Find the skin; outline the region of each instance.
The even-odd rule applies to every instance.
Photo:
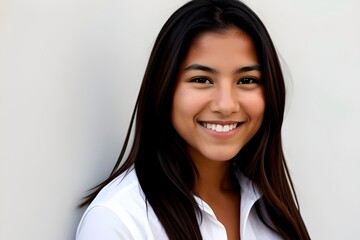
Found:
[[[265,106],[265,101],[260,69],[255,47],[249,35],[237,28],[232,28],[219,32],[207,32],[199,36],[192,44],[180,68],[173,99],[171,118],[175,129],[187,143],[187,150],[197,169],[198,173],[193,192],[205,201],[211,207],[219,221],[223,224],[227,232],[228,239],[240,239],[239,221],[240,209],[240,195],[236,186],[231,179],[229,172],[230,161],[252,137],[256,134],[262,123]]]

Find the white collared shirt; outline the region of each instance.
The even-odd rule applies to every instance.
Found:
[[[166,233],[153,210],[150,204],[146,204],[145,196],[140,186],[135,170],[131,170],[126,176],[122,174],[109,184],[103,188],[86,210],[78,226],[75,240],[164,240],[168,239]],[[237,175],[241,189],[240,228],[241,240],[273,240],[282,239],[277,234],[262,223],[257,214],[254,205],[261,197],[259,193],[250,181],[240,173]],[[202,220],[199,227],[204,240],[226,240],[227,238],[225,227],[217,219],[213,211],[206,202],[195,196],[197,202],[202,213]]]

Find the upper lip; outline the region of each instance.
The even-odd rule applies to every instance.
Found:
[[[223,125],[228,125],[238,123],[240,123],[240,121],[225,121],[215,120],[213,121],[199,121],[197,122],[204,123],[214,124]]]

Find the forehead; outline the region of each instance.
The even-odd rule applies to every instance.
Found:
[[[194,39],[191,45],[191,46],[204,44],[208,41],[214,41],[224,39],[228,39],[230,38],[240,40],[247,40],[251,42],[252,42],[252,40],[249,34],[243,30],[239,28],[235,27],[230,27],[228,28],[211,31],[206,31],[200,34],[195,38]]]
[[[200,34],[192,43],[189,48],[183,63],[185,65],[200,61],[200,63],[209,64],[213,64],[221,62],[225,65],[242,64],[253,64],[258,62],[256,50],[252,39],[247,33],[240,29],[234,27],[225,30],[213,32],[213,31]]]

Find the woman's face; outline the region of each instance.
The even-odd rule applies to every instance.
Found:
[[[264,93],[259,63],[254,45],[249,35],[237,28],[232,28],[222,32],[208,32],[201,35],[192,44],[180,68],[174,95],[171,114],[172,122],[177,132],[187,143],[187,150],[193,160],[205,160],[226,161],[232,159],[251,138],[256,134],[262,123],[265,106]]]

